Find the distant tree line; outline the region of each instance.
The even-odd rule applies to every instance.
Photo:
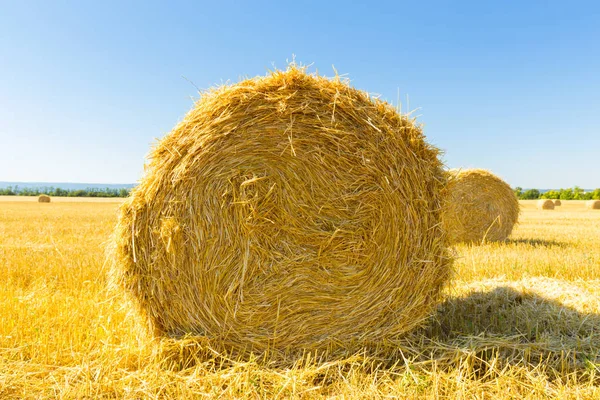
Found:
[[[9,186],[5,188],[0,188],[0,195],[7,196],[37,196],[44,194],[51,196],[66,197],[104,197],[108,198],[127,197],[132,189],[122,188],[97,188],[75,189],[66,189],[50,187],[30,188],[22,188]],[[523,191],[522,187],[516,187],[514,190],[516,196],[522,200],[545,199],[578,200],[600,200],[600,188],[594,190],[586,193],[582,188],[576,186],[572,188],[556,190],[550,190],[542,193],[537,189],[530,189]]]
[[[0,195],[9,196],[37,196],[44,194],[51,196],[66,197],[101,197],[108,198],[127,197],[131,189],[121,188],[97,188],[75,189],[66,189],[50,187],[28,188],[22,188],[9,186],[5,188],[0,188]]]
[[[543,193],[536,189],[529,189],[524,191],[519,186],[514,189],[515,194],[518,198],[523,200],[542,199],[580,200],[600,200],[600,188],[594,190],[586,193],[582,188],[576,186],[572,188],[556,190],[550,190]]]

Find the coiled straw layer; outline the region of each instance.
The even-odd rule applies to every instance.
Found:
[[[586,207],[589,209],[596,210],[600,209],[600,200],[588,200],[586,203]]]
[[[181,123],[152,150],[146,175],[123,206],[116,232],[114,275],[117,283],[132,296],[145,319],[158,335],[181,336],[190,334],[206,336],[216,348],[247,352],[286,351],[339,348],[378,342],[402,334],[419,324],[437,303],[443,285],[449,277],[451,263],[440,224],[441,192],[445,181],[438,150],[426,143],[420,128],[389,105],[348,86],[347,82],[307,74],[301,67],[288,69],[205,93]]]
[[[537,203],[537,208],[543,210],[554,210],[555,206],[555,202],[553,200],[545,199],[539,199]]]
[[[518,220],[520,209],[518,199],[508,184],[490,172],[482,169],[465,169],[447,171],[448,185],[446,189],[446,202],[443,219],[444,226],[448,233],[449,241],[453,243],[481,243],[487,241],[501,241],[507,239]]]

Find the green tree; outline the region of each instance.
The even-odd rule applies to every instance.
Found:
[[[539,190],[535,189],[529,189],[522,193],[522,195],[518,198],[525,200],[537,199],[540,198],[540,194]]]
[[[574,199],[574,194],[572,189],[560,189],[560,199],[563,200],[570,200]]]
[[[574,187],[572,190],[573,194],[573,198],[576,200],[581,200],[585,199],[584,196],[584,190],[578,186],[574,186]]]
[[[0,195],[9,196],[13,196],[16,194],[13,190],[12,186],[7,186],[6,188],[2,189],[0,189]]]
[[[541,198],[546,199],[559,199],[560,195],[560,192],[555,190],[550,190],[548,191],[547,191],[541,195]]]
[[[521,197],[523,190],[521,187],[515,187],[513,190],[515,194],[516,197],[519,198]]]

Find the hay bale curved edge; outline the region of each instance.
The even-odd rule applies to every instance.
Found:
[[[491,172],[481,169],[455,169],[447,171],[448,182],[445,192],[445,202],[443,218],[444,226],[448,233],[449,241],[453,243],[481,243],[487,241],[499,241],[506,240],[511,233],[518,220],[520,209],[518,199],[509,185]]]
[[[554,210],[555,206],[555,205],[554,201],[547,199],[542,199],[537,201],[537,208],[541,210]]]
[[[600,200],[589,200],[586,202],[586,206],[588,209],[595,210],[600,210]]]
[[[216,348],[241,352],[294,351],[304,349],[345,349],[357,344],[379,343],[402,334],[420,324],[440,299],[440,292],[450,276],[452,262],[440,222],[444,176],[438,150],[427,143],[419,126],[391,106],[349,86],[346,82],[308,74],[302,69],[293,67],[206,93],[178,126],[152,150],[148,172],[122,207],[115,235],[114,281],[133,298],[144,318],[156,334],[176,337],[191,334],[207,336]]]

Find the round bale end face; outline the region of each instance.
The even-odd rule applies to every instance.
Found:
[[[600,210],[600,200],[590,200],[586,202],[586,204],[587,208],[593,210]]]
[[[518,221],[520,206],[517,198],[510,186],[500,178],[488,171],[480,169],[447,170],[447,182],[443,220],[445,229],[448,233],[449,241],[453,243],[481,243],[491,241],[502,241],[507,239]]]
[[[51,201],[51,200],[50,196],[43,194],[38,197],[38,202],[41,203],[50,203]]]
[[[541,210],[554,210],[555,206],[555,205],[554,201],[547,199],[542,199],[537,202],[537,208]]]
[[[116,281],[136,302],[140,311],[157,334],[173,336],[192,334],[207,336],[215,347],[242,353],[253,352],[337,349],[383,341],[407,332],[420,323],[436,305],[451,272],[451,261],[440,224],[441,194],[444,178],[438,150],[426,143],[421,130],[412,120],[400,116],[392,107],[348,86],[345,82],[307,74],[303,69],[293,68],[205,93],[185,119],[152,150],[149,170],[122,208],[116,232],[116,261],[113,271]]]

